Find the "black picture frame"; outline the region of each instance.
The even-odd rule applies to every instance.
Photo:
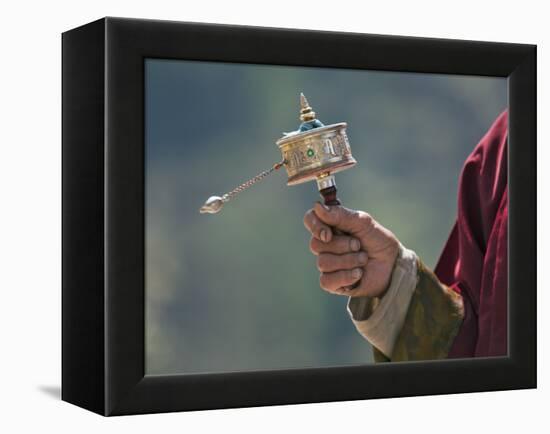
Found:
[[[62,399],[103,415],[115,415],[252,406],[515,389],[536,387],[536,46],[529,45],[357,34],[113,18],[104,18],[62,34],[63,239],[62,278]],[[178,59],[454,74],[508,77],[509,93],[509,357],[380,364],[374,365],[250,372],[148,376],[144,370],[144,58]]]

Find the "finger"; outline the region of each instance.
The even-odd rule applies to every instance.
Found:
[[[360,252],[356,253],[349,253],[341,255],[336,255],[329,253],[321,253],[317,259],[317,266],[319,270],[324,273],[342,270],[351,270],[365,266],[367,262],[367,254],[364,252]]]
[[[349,236],[341,235],[333,235],[331,241],[325,243],[320,241],[313,236],[310,241],[310,250],[315,256],[321,253],[325,253],[341,254],[360,251],[361,245],[358,239]]]
[[[352,297],[366,296],[373,297],[382,297],[389,285],[391,277],[391,265],[383,261],[379,261],[374,259],[369,262],[368,266],[364,269],[363,276],[356,286],[352,288],[348,291],[348,295]]]
[[[330,292],[340,292],[339,290],[344,287],[353,285],[356,282],[362,277],[363,271],[361,268],[355,268],[352,270],[348,270],[338,271],[327,273],[322,273],[320,277],[320,287]]]
[[[309,210],[305,215],[303,221],[306,228],[315,238],[323,242],[327,242],[331,241],[332,237],[332,232],[329,226],[323,223],[315,214],[313,210]]]
[[[374,228],[374,219],[368,214],[362,211],[353,210],[340,206],[327,206],[317,202],[314,207],[314,214],[321,222],[329,226],[337,227],[343,231],[355,235],[364,235]]]

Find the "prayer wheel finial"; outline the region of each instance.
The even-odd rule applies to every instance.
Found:
[[[300,119],[304,122],[308,122],[313,120],[316,119],[316,114],[313,110],[309,104],[307,99],[303,93],[300,93],[300,104],[301,108],[300,113]]]

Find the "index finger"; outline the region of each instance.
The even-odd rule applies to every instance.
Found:
[[[303,221],[306,228],[315,238],[323,242],[330,242],[332,238],[332,231],[330,227],[324,223],[317,217],[311,208],[305,215]]]

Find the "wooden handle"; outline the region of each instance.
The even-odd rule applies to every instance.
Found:
[[[320,193],[324,200],[324,204],[328,206],[342,205],[340,204],[342,203],[338,200],[337,195],[337,190],[335,186],[331,186],[320,190]]]
[[[331,186],[320,190],[320,193],[324,200],[324,204],[328,206],[332,206],[341,205],[341,203],[337,197],[337,190],[335,186]],[[334,234],[338,235],[342,235],[344,233],[338,229],[332,228]]]

